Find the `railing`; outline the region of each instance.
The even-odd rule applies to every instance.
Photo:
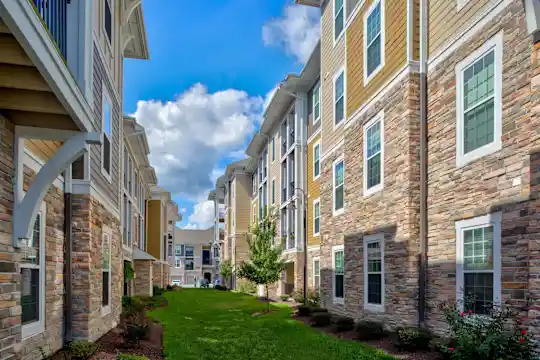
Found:
[[[282,202],[286,201],[287,199],[287,190],[288,189],[284,188],[282,190]]]
[[[290,183],[290,197],[293,197],[295,192],[295,183],[296,182],[292,181]]]
[[[71,0],[32,0],[38,14],[42,19],[50,34],[64,58],[67,59],[67,4],[69,4]]]

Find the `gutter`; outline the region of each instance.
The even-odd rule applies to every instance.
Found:
[[[427,198],[428,194],[427,183],[427,170],[428,165],[427,148],[427,112],[428,108],[427,99],[427,62],[428,32],[427,4],[428,0],[420,0],[420,85],[420,169],[420,247],[418,256],[419,260],[418,295],[418,323],[419,327],[425,327],[426,307],[426,291],[427,269],[427,250],[428,246],[427,231]]]
[[[64,320],[64,344],[70,343],[73,339],[72,333],[73,313],[72,290],[72,225],[73,212],[72,205],[72,191],[71,180],[72,182],[71,166],[65,171],[64,196]]]

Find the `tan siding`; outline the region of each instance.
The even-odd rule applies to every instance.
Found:
[[[413,34],[413,60],[419,60],[420,56],[420,0],[414,0],[413,19],[413,27],[414,25]]]
[[[329,150],[343,137],[343,125],[334,131],[333,104],[333,78],[336,71],[345,66],[345,36],[342,36],[340,40],[334,46],[333,23],[333,6],[334,0],[329,0],[324,7],[322,11],[321,22],[321,28],[322,32],[321,41],[321,105],[323,140],[323,148]],[[345,116],[349,115],[348,114],[345,108]]]
[[[315,124],[313,123],[314,119],[313,106],[313,94],[314,86],[308,93],[308,119],[307,134],[308,138],[312,136],[319,129],[321,125],[320,117],[321,115],[319,113],[319,120]],[[315,85],[319,83],[319,79],[313,84]],[[319,99],[321,96],[321,92],[319,88]]]
[[[50,141],[30,139],[25,139],[25,147],[29,149],[36,156],[45,163],[52,157],[57,150],[61,147],[62,143],[58,141]]]
[[[257,220],[258,212],[258,198],[255,198],[252,202],[250,217],[251,221],[251,226],[252,228],[254,224]]]
[[[308,145],[307,168],[308,199],[307,222],[307,228],[308,246],[320,245],[320,236],[314,237],[313,234],[313,201],[320,197],[320,184],[319,177],[317,180],[313,180],[313,149],[315,144],[317,144],[321,137],[318,134]]]
[[[429,55],[436,54],[446,42],[452,39],[471,24],[487,7],[490,4],[496,2],[496,0],[470,0],[468,4],[459,11],[457,11],[457,2],[446,0],[431,0],[429,4]]]
[[[347,31],[347,116],[353,115],[370,97],[405,65],[407,60],[407,11],[406,4],[407,0],[391,1],[385,0],[385,64],[381,71],[364,87],[364,55],[363,51],[364,43],[363,33],[364,25],[364,14],[369,8],[373,1],[367,1],[360,13],[354,20],[349,27]]]
[[[269,146],[268,151],[269,156],[268,161],[268,183],[267,187],[268,191],[268,203],[271,210],[275,211],[279,208],[281,200],[280,192],[281,190],[281,147],[280,124],[276,124],[269,134],[270,139],[275,136],[275,142],[276,152],[275,161],[272,162],[271,145]],[[276,195],[276,200],[275,204],[272,204],[272,181],[275,177]]]
[[[237,234],[247,232],[249,229],[250,219],[251,205],[250,196],[251,180],[249,175],[236,175],[235,182],[235,207],[234,211],[235,215],[235,230]]]

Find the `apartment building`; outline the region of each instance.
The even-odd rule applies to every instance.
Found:
[[[218,257],[214,256],[217,262],[216,266],[219,268],[219,262],[221,258],[221,248],[224,247],[225,233],[225,211],[224,196],[221,194],[223,190],[221,189],[215,189],[210,191],[208,196],[208,200],[214,202],[214,224],[213,228],[214,230],[213,239],[214,248],[216,249]]]
[[[219,245],[214,243],[214,228],[211,227],[205,230],[175,229],[175,263],[171,272],[171,282],[182,286],[191,287],[199,286],[203,279],[207,280],[209,283],[213,283],[219,274]]]
[[[441,331],[443,317],[435,305],[442,300],[462,300],[467,296],[476,296],[471,311],[482,313],[494,303],[514,307],[536,338],[540,340],[535,312],[539,299],[537,206],[538,150],[538,35],[540,6],[537,2],[516,0],[448,1],[444,0],[388,1],[297,0],[301,5],[321,7],[321,37],[320,126],[319,135],[310,135],[313,173],[319,184],[319,201],[313,203],[313,228],[319,227],[320,241],[319,268],[321,293],[325,304],[331,311],[359,318],[383,321],[388,326],[426,325],[435,331]]]

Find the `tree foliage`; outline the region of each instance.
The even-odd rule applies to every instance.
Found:
[[[220,274],[223,279],[223,283],[228,286],[227,284],[232,277],[232,271],[233,273],[232,266],[230,260],[224,260],[220,265]]]

